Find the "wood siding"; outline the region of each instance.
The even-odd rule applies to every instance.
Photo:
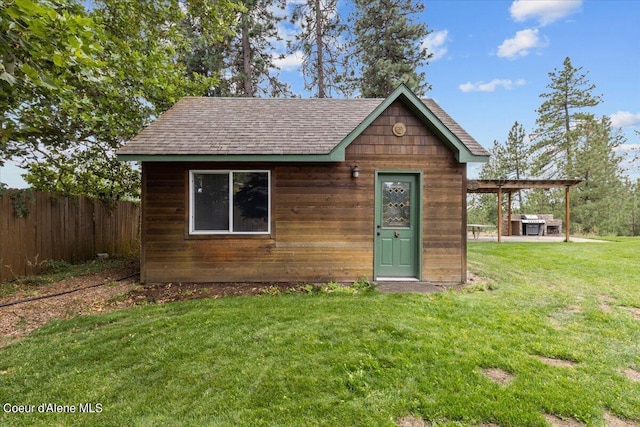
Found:
[[[270,281],[291,282],[352,281],[362,276],[372,279],[374,275],[374,201],[376,171],[400,170],[423,171],[423,205],[422,280],[443,283],[460,283],[466,279],[466,234],[464,225],[466,212],[466,165],[458,163],[451,151],[400,102],[395,102],[346,149],[346,162],[312,164],[218,163],[143,163],[142,282],[233,282]],[[188,176],[191,169],[244,170],[271,170],[271,235],[235,235],[189,236],[188,231]],[[397,137],[392,133],[392,125],[399,121],[405,123],[407,130],[405,136]],[[360,168],[360,178],[351,178],[351,169],[355,164]]]

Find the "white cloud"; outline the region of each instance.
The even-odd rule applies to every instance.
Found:
[[[630,112],[622,111],[618,111],[610,116],[612,126],[621,128],[634,126],[640,124],[640,113],[635,114]]]
[[[495,79],[487,83],[481,82],[473,83],[469,82],[459,85],[459,89],[463,92],[494,92],[498,87],[502,87],[505,89],[510,90],[518,86],[524,85],[527,82],[523,79],[519,79],[515,81],[508,79]]]
[[[428,52],[433,54],[431,61],[435,61],[442,58],[447,52],[447,48],[446,43],[448,40],[448,30],[444,30],[431,32],[422,42],[422,46],[427,48]]]
[[[541,48],[545,47],[549,44],[545,41],[540,40],[538,29],[526,29],[517,32],[513,38],[505,40],[498,48],[498,57],[511,59],[511,60],[528,55],[529,51],[534,48]]]
[[[296,52],[282,56],[280,55],[274,55],[273,59],[274,65],[278,67],[281,71],[292,71],[299,70],[302,64],[303,58],[303,53],[297,50]]]
[[[581,8],[583,0],[515,0],[512,4],[510,8],[511,17],[518,22],[522,22],[531,19],[536,19],[542,27],[571,14],[578,12]]]

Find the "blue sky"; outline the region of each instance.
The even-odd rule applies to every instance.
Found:
[[[534,130],[537,109],[542,101],[538,96],[545,92],[550,81],[548,73],[562,68],[565,57],[569,56],[574,67],[582,67],[590,82],[596,85],[595,93],[603,95],[603,102],[592,112],[611,117],[614,125],[621,128],[627,137],[625,152],[640,148],[640,138],[633,130],[640,130],[640,0],[425,0],[425,13],[420,17],[432,32],[426,42],[434,56],[425,68],[427,82],[433,86],[427,96],[435,100],[478,141],[489,150],[495,139],[503,143],[515,120],[524,125],[527,132]],[[282,66],[281,77],[292,85],[293,89],[302,96],[311,96],[304,91],[296,57],[292,56],[280,62]],[[24,186],[19,170],[11,164],[0,169],[0,181],[13,187]],[[629,176],[640,177],[640,165],[625,163]],[[470,165],[470,177],[477,173],[479,165]],[[348,2],[343,0],[341,10],[348,10]]]
[[[632,130],[640,130],[640,0],[526,0],[522,1],[492,0],[425,0],[425,12],[420,17],[432,32],[426,42],[434,56],[424,70],[433,89],[426,95],[435,100],[478,141],[489,150],[495,140],[504,142],[515,120],[524,125],[527,132],[534,130],[537,110],[542,101],[539,95],[545,92],[550,81],[548,73],[563,68],[563,60],[569,56],[574,67],[582,67],[590,82],[596,85],[594,93],[603,95],[603,102],[592,112],[611,117],[614,125],[622,128],[628,140],[625,151],[640,147],[640,138]],[[310,96],[302,90],[296,62],[292,57],[282,62],[293,69],[280,74],[304,96]],[[624,164],[633,177],[640,175],[639,165]],[[470,165],[470,176],[478,172],[479,167]],[[348,2],[342,1],[343,10],[349,9]]]

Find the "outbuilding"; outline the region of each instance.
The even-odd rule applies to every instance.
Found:
[[[466,198],[467,194],[467,162],[485,162],[490,154],[432,100],[422,100],[402,84],[387,99],[280,99],[193,97],[183,98],[117,152],[120,160],[142,163],[142,215],[141,282],[347,282],[363,277],[379,281],[400,280],[455,284],[466,282],[467,270]]]

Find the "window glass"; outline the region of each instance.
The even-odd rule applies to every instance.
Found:
[[[270,232],[270,188],[270,175],[268,171],[191,171],[190,233],[197,234],[243,233],[249,234],[254,233],[261,234]]]
[[[386,228],[409,228],[411,225],[410,211],[411,201],[411,182],[389,181],[383,182],[382,195],[382,226]]]
[[[268,231],[269,200],[268,187],[268,172],[233,172],[233,232],[264,232]]]
[[[193,210],[193,231],[225,231],[229,230],[229,174],[201,173],[193,173]]]

